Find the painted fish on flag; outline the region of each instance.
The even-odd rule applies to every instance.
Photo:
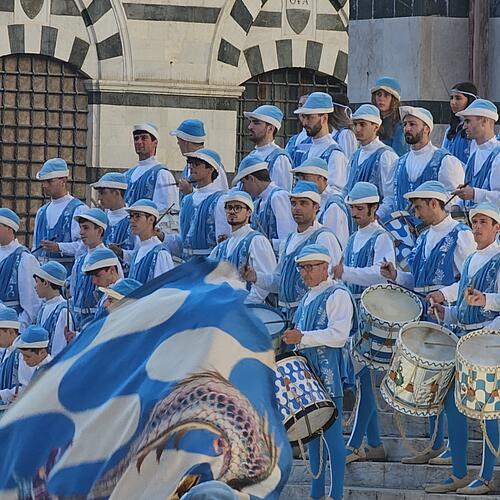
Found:
[[[230,485],[241,499],[277,499],[287,480],[291,466],[291,452],[276,404],[274,382],[274,356],[268,332],[243,304],[246,291],[229,264],[196,259],[167,273],[136,291],[105,318],[93,322],[40,375],[0,421],[0,498],[42,499],[52,495],[63,498],[176,500],[196,484],[215,479]]]

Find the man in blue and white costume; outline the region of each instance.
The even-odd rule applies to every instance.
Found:
[[[89,208],[79,200],[68,193],[68,181],[69,171],[66,161],[61,158],[53,158],[46,161],[36,176],[37,180],[41,181],[44,195],[50,197],[51,201],[43,205],[36,214],[32,251],[36,250],[35,255],[41,263],[51,260],[55,260],[63,264],[70,273],[76,255],[81,251],[82,245],[80,240],[78,223],[73,218]]]
[[[19,315],[22,330],[34,322],[40,305],[40,301],[33,287],[33,270],[39,266],[36,259],[27,248],[19,243],[16,237],[20,224],[20,219],[13,211],[7,208],[0,208],[0,304],[14,308]]]
[[[226,219],[223,197],[225,193],[216,186],[214,182],[218,175],[221,168],[221,160],[218,153],[210,149],[205,148],[191,153],[186,153],[191,172],[191,179],[196,182],[197,188],[194,192],[184,197],[182,201],[180,213],[180,235],[167,235],[165,241],[172,254],[188,259],[195,255],[208,256],[221,239],[228,237],[231,231]]]
[[[357,182],[349,192],[346,202],[351,208],[353,219],[359,229],[351,235],[344,253],[343,263],[339,264],[333,268],[333,278],[344,281],[355,299],[359,302],[362,292],[369,286],[386,282],[385,278],[380,274],[380,267],[383,262],[392,262],[395,266],[395,254],[392,241],[388,234],[376,221],[376,215],[380,200],[377,188],[374,184],[363,182]],[[356,411],[356,417],[348,444],[348,450],[347,463],[359,460],[379,460],[385,458],[385,451],[381,440],[376,402],[372,387],[372,368],[359,366],[355,363],[360,384],[360,399]],[[362,444],[365,434],[367,438],[367,445],[363,451]]]
[[[295,159],[296,153],[298,150],[300,155],[302,155],[311,147],[312,141],[302,124],[302,118],[301,114],[298,114],[297,118],[302,127],[300,131],[296,134],[290,137],[285,147],[285,150],[289,155],[292,160],[292,166],[297,166]],[[310,94],[303,94],[299,99],[297,105],[297,109],[300,109],[304,104]]]
[[[355,112],[352,117],[356,137],[361,147],[355,151],[349,164],[349,174],[345,192],[346,196],[357,182],[369,182],[375,185],[382,198],[378,211],[379,218],[385,220],[389,218],[392,211],[394,186],[394,170],[399,157],[390,147],[385,145],[378,137],[378,131],[382,122],[378,108],[371,104],[362,104]]]
[[[347,166],[348,162],[347,158],[331,135],[329,129],[328,114],[333,112],[333,102],[330,95],[322,92],[312,92],[302,107],[293,112],[302,115],[302,123],[308,135],[312,140],[312,146],[302,155],[296,154],[296,166],[300,166],[307,158],[321,158],[327,162],[329,175],[328,182],[334,192],[341,194],[343,192],[347,179]]]
[[[71,313],[68,314],[67,302],[63,297],[61,293],[67,278],[67,270],[59,263],[54,261],[50,261],[45,264],[34,271],[35,288],[38,295],[42,300],[42,304],[37,316],[36,324],[48,331],[49,335],[49,340],[48,351],[51,356],[57,355],[67,344],[66,331],[74,331],[74,323]]]
[[[248,127],[249,139],[255,144],[255,148],[250,154],[257,154],[265,159],[268,164],[268,169],[271,180],[278,186],[290,191],[292,187],[291,159],[286,151],[278,146],[274,141],[277,133],[281,127],[283,116],[283,112],[275,106],[271,105],[263,105],[250,112],[244,112],[244,116],[250,120]]]
[[[128,186],[125,196],[125,201],[128,206],[140,199],[149,199],[155,202],[160,212],[164,211],[170,207],[178,207],[178,191],[176,181],[172,174],[165,165],[161,164],[156,158],[156,154],[159,137],[159,133],[157,128],[154,124],[148,123],[141,123],[133,126],[133,134],[135,151],[138,156],[139,163],[127,171],[126,176]]]
[[[159,212],[153,201],[143,199],[136,202],[131,206],[127,208],[129,214],[132,232],[140,239],[138,246],[130,256],[129,267],[129,278],[135,279],[143,284],[168,271],[174,267],[171,255],[167,248],[160,240],[156,234],[155,228],[156,222],[159,217]]]
[[[414,191],[406,194],[406,199],[411,200],[416,216],[430,228],[420,235],[408,259],[411,272],[404,272],[396,269],[392,263],[388,262],[381,265],[381,275],[421,294],[428,294],[429,299],[437,303],[446,301],[450,304],[457,299],[458,289],[457,277],[461,274],[465,260],[476,250],[476,244],[471,231],[469,227],[452,219],[450,215],[446,213],[444,206],[449,197],[445,186],[437,181],[427,181],[421,185]],[[443,413],[439,418],[438,430],[431,450],[402,460],[405,463],[423,464],[436,457],[444,450],[444,436]],[[434,435],[435,417],[430,417],[430,435]],[[423,319],[431,321],[435,321],[434,315],[425,313]]]
[[[328,184],[328,165],[326,161],[320,158],[309,158],[299,166],[291,170],[297,179],[313,182],[317,185],[321,198],[320,208],[317,217],[319,223],[332,230],[337,237],[343,249],[345,248],[347,241],[352,230],[351,216],[343,197],[339,194],[334,192]]]
[[[233,185],[241,183],[242,189],[252,197],[255,205],[250,222],[252,227],[260,232],[270,240],[276,255],[278,253],[281,242],[292,232],[296,230],[296,224],[292,218],[289,192],[278,186],[271,180],[268,169],[268,165],[264,158],[256,154],[250,154],[243,158],[238,168],[238,172],[233,179]]]
[[[468,108],[456,114],[464,119],[464,127],[468,138],[475,140],[477,147],[470,156],[466,166],[465,175],[465,182],[469,183],[454,192],[463,200],[466,208],[470,208],[476,203],[488,202],[498,205],[500,201],[500,142],[495,136],[494,126],[499,117],[497,107],[490,101],[483,99],[477,99],[471,103]]]
[[[248,282],[254,283],[272,293],[278,293],[278,304],[291,319],[301,299],[306,292],[306,288],[296,267],[295,258],[305,246],[316,243],[325,246],[328,250],[333,266],[340,261],[342,250],[337,238],[332,231],[323,226],[317,221],[316,216],[319,210],[321,199],[315,183],[304,181],[298,181],[290,194],[292,213],[294,219],[297,224],[297,230],[289,235],[285,241],[281,244],[277,269],[274,274],[257,273],[248,265],[243,278]]]
[[[284,332],[283,342],[290,345],[295,345],[299,352],[307,358],[310,367],[332,398],[339,412],[336,421],[320,436],[309,442],[309,457],[313,474],[318,474],[320,465],[320,440],[323,439],[326,448],[322,456],[329,456],[331,485],[328,497],[324,497],[326,462],[324,458],[320,476],[312,481],[310,498],[315,499],[325,498],[342,499],[345,468],[345,449],[342,424],[343,386],[351,369],[348,365],[350,360],[343,351],[352,330],[357,327],[356,310],[352,296],[345,286],[329,278],[329,266],[331,262],[330,251],[322,245],[312,244],[303,247],[294,260],[308,291],[301,300],[294,317],[295,327]]]
[[[257,272],[269,274],[274,273],[276,266],[276,260],[272,246],[266,237],[251,227],[249,223],[254,207],[253,201],[248,193],[241,191],[231,191],[224,198],[227,220],[232,230],[231,235],[228,239],[218,244],[211,252],[210,258],[218,261],[222,260],[231,262],[238,270],[248,264]],[[265,302],[269,292],[252,284],[245,302],[251,304],[261,304]]]

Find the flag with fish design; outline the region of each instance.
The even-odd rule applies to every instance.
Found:
[[[213,479],[223,481],[232,487],[242,499],[277,499],[287,480],[291,466],[291,453],[275,400],[274,357],[269,336],[263,324],[252,315],[243,303],[246,293],[230,265],[198,259],[175,269],[137,290],[106,317],[90,324],[40,375],[0,421],[0,497],[5,498],[47,498],[47,493],[61,498],[178,499],[195,484]]]

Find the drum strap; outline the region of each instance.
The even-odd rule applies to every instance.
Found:
[[[300,451],[302,460],[307,474],[309,474],[315,481],[319,478],[322,472],[324,459],[324,436],[322,428],[319,434],[320,444],[319,450],[320,460],[317,474],[314,474],[312,470],[309,466],[306,456],[306,452],[303,444],[301,439],[297,440]]]
[[[489,438],[484,419],[481,419],[480,422],[481,430],[486,443],[491,452],[496,458],[496,459],[500,458],[500,445],[498,451],[491,442],[490,438]],[[499,433],[500,431],[500,420],[497,420],[497,424],[499,427]]]

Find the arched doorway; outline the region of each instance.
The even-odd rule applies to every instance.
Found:
[[[30,245],[36,211],[43,202],[41,183],[36,180],[36,173],[46,159],[57,156],[65,159],[70,167],[70,189],[73,195],[84,199],[86,194],[87,172],[86,161],[88,100],[84,85],[85,76],[67,64],[46,56],[16,54],[0,57],[0,120],[2,124],[2,135],[0,143],[0,156],[2,160],[2,177],[0,185],[1,205],[12,209],[22,218],[19,239],[22,243]]]

